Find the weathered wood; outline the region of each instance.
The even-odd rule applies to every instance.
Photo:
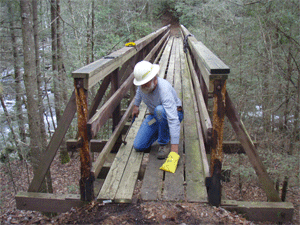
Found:
[[[187,61],[185,60],[186,69],[185,70],[182,78],[183,98],[183,104],[185,116],[184,121],[184,130],[186,162],[186,184],[187,182],[186,190],[187,200],[190,202],[207,202],[207,196],[205,184],[205,176],[203,172],[203,168],[202,161],[199,148],[199,143],[196,124],[196,120],[194,112],[194,107],[193,98],[191,90],[191,79],[188,68]]]
[[[201,72],[207,87],[208,89],[209,87],[209,81],[213,79],[227,79],[230,72],[230,68],[208,49],[202,42],[198,41],[197,40],[194,36],[190,36],[189,38],[188,36],[188,43],[192,53],[193,57],[196,61]],[[181,28],[185,37],[191,33],[182,25],[181,24]]]
[[[154,32],[139,40],[135,42],[137,46],[133,47],[124,47],[121,49],[114,52],[109,55],[90,64],[77,70],[72,73],[73,78],[85,78],[84,87],[85,89],[89,89],[113,71],[119,67],[125,62],[150,43],[157,37],[161,34],[165,32],[169,27],[169,25]]]
[[[132,109],[134,104],[134,100],[132,100],[132,101],[122,118],[118,125],[115,129],[104,148],[97,158],[91,170],[95,177],[97,177],[106,159],[106,158],[112,149],[115,144],[117,140],[119,135],[121,134],[122,130],[128,119],[131,114]]]
[[[168,68],[166,76],[166,80],[172,85],[173,85],[173,81],[175,65],[176,49],[176,47],[178,43],[178,39],[176,38],[174,38],[173,44],[171,50],[170,58],[168,66]]]
[[[170,37],[164,51],[159,63],[160,67],[160,70],[158,76],[162,78],[166,78],[165,77],[166,68],[167,68],[170,55],[171,49],[173,43],[174,37]]]
[[[241,201],[225,200],[221,202],[221,206],[227,210],[231,211],[235,211],[239,213],[244,214],[247,219],[251,221],[259,221],[261,222],[266,221],[274,223],[280,223],[289,222],[293,220],[294,207],[292,203],[286,202],[251,202]]]
[[[104,125],[111,114],[114,111],[118,104],[133,84],[134,74],[133,76],[133,72],[129,77],[121,86],[111,97],[98,111],[88,122],[87,124],[88,128],[88,135],[91,140],[95,135],[96,135],[100,128]]]
[[[49,169],[52,162],[61,143],[73,119],[76,112],[75,92],[73,92],[67,105],[61,119],[64,122],[59,122],[57,127],[50,141],[44,154],[43,155],[39,166],[35,173],[28,190],[30,192],[38,192],[44,179],[46,174]]]
[[[128,91],[133,84],[133,82],[134,76],[132,72],[131,74],[127,79],[115,93],[111,97],[100,109],[89,121],[88,124],[89,138],[92,139],[107,120],[109,116],[117,106],[117,105]],[[144,60],[149,61],[154,55],[158,48],[157,46],[161,45],[162,43],[163,42],[159,42],[147,55],[144,59]]]
[[[153,63],[156,64],[157,64],[158,61],[161,57],[163,53],[168,42],[170,38],[170,34],[166,39],[158,54],[157,55],[157,56]]]
[[[120,182],[119,187],[115,196],[115,202],[118,203],[131,203],[132,201],[133,194],[138,175],[141,165],[144,153],[142,152],[138,152],[133,148],[132,147],[131,153],[125,168],[124,171],[122,178]]]
[[[16,196],[16,203],[17,209],[22,210],[28,210],[44,212],[50,212],[63,213],[69,211],[71,208],[76,207],[82,207],[86,203],[80,200],[80,195],[68,194],[53,194],[45,193],[23,192],[19,192]]]
[[[210,143],[212,136],[212,130],[213,130],[211,121],[207,108],[201,89],[199,80],[198,79],[196,72],[192,63],[192,60],[190,55],[188,52],[187,57],[188,61],[191,75],[193,82],[195,92],[196,96],[197,104],[199,110],[199,114],[201,119],[201,124],[203,131],[205,139],[205,143]]]
[[[132,126],[126,138],[127,144],[121,146],[118,152],[105,181],[101,190],[97,198],[99,200],[114,200],[117,192],[124,173],[124,171],[128,162],[129,156],[131,155],[132,151],[136,151],[133,148],[133,143],[134,139],[143,120],[145,112],[146,112],[146,108],[145,104],[142,103],[140,106],[140,112],[139,116],[135,121]]]
[[[91,152],[101,152],[105,145],[106,145],[107,141],[97,140],[93,139],[91,140],[90,141],[90,148]],[[66,141],[67,146],[67,150],[70,152],[75,152],[79,148],[78,145],[78,140],[74,139],[70,139]]]
[[[89,109],[89,118],[90,118],[95,114],[98,107],[101,102],[101,101],[105,94],[108,87],[109,87],[110,81],[111,80],[109,76],[108,76],[103,79],[101,84],[98,90],[96,95],[93,100]]]
[[[162,199],[168,201],[183,201],[185,200],[184,179],[184,175],[185,157],[183,153],[183,126],[181,126],[180,137],[180,141],[178,149],[178,154],[179,152],[180,158],[177,167],[177,168],[174,174],[173,173],[165,172],[164,188],[163,191]],[[161,162],[162,166],[163,162]]]
[[[181,124],[180,134],[179,151],[180,158],[178,163],[177,168],[174,174],[173,173],[165,172],[165,176],[163,194],[163,200],[172,201],[185,201],[184,178],[184,166],[185,158],[183,152],[183,125]],[[181,81],[181,70],[180,65],[181,67],[180,59],[181,61],[180,55],[181,39],[175,38],[173,46],[175,56],[173,61],[174,65],[173,75],[168,72],[167,78],[172,76],[171,81],[175,80],[174,81],[174,88],[178,94],[179,93],[178,97],[182,100],[181,84],[180,79]],[[171,61],[170,59],[170,63],[172,63]]]
[[[211,177],[213,174],[215,160],[219,160],[222,164],[223,156],[222,146],[224,128],[225,110],[225,102],[226,84],[226,80],[215,80],[214,92],[213,105],[213,129],[211,145],[211,152],[210,171]]]
[[[81,164],[80,171],[81,169],[80,189],[81,201],[91,201],[94,199],[93,184],[94,179],[93,178],[91,172],[92,163],[91,156],[89,148],[89,143],[87,127],[88,114],[87,97],[87,91],[83,87],[83,79],[74,79],[75,92],[77,109],[78,135],[78,139],[81,140],[80,155],[80,160]]]
[[[196,125],[198,134],[199,142],[199,148],[200,150],[203,167],[204,176],[207,177],[209,177],[210,173],[209,172],[209,162],[206,153],[204,136],[202,131],[201,124],[201,119],[199,114],[200,114],[197,106],[197,102],[196,100],[195,93],[194,89],[192,89],[192,93],[194,104],[194,108],[196,121]],[[191,82],[191,88],[192,86],[192,80]]]
[[[153,58],[155,55],[155,54],[162,45],[166,39],[169,35],[170,31],[168,31],[159,41],[151,50],[145,59],[147,61],[152,62],[154,61]]]
[[[274,202],[280,202],[281,200],[279,196],[277,191],[275,190],[273,181],[270,178],[257,152],[253,143],[242,122],[237,111],[234,106],[230,98],[228,93],[226,91],[226,114],[236,134],[238,139],[242,145],[245,151],[248,156],[249,160],[252,165],[265,192],[269,201]]]
[[[159,146],[160,145],[153,145],[149,154],[149,160],[146,169],[141,190],[141,196],[142,200],[147,201],[154,201],[159,200],[161,199],[163,179],[163,173],[165,172],[159,169],[162,165],[162,161],[157,159],[157,153]]]
[[[204,64],[208,70],[210,74],[215,74],[220,75],[224,74],[226,75],[230,73],[230,68],[213,53],[201,42],[196,40],[197,39],[193,36],[192,36],[188,38],[189,47],[192,49],[194,48],[195,53],[194,56],[198,56]],[[185,36],[191,33],[182,25],[181,24],[181,29],[182,29]]]

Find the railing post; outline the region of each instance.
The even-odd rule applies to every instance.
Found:
[[[119,68],[109,75],[111,76],[111,85],[112,93],[115,93],[118,89],[120,87],[120,83]],[[120,121],[121,115],[121,104],[118,104],[114,111],[113,110],[112,116],[113,124],[112,128],[112,132],[114,131]],[[122,140],[121,136],[119,136],[117,142],[116,140],[116,144],[113,149],[112,152],[117,152],[122,142]]]
[[[91,201],[94,199],[94,195],[93,186],[94,178],[91,173],[91,169],[92,165],[89,144],[87,126],[88,117],[87,96],[87,90],[84,89],[84,79],[74,79],[75,90],[77,110],[78,124],[78,143],[80,143],[80,154],[81,170],[80,189],[81,201]]]
[[[211,154],[210,171],[211,177],[213,174],[214,166],[217,161],[222,162],[223,156],[222,146],[223,144],[223,130],[224,126],[225,110],[225,106],[226,84],[226,80],[219,80],[219,79],[214,81],[213,102],[213,124],[212,143]]]

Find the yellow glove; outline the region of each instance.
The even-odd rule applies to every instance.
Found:
[[[125,46],[128,47],[133,47],[137,45],[133,42],[128,42],[130,43],[126,43]]]
[[[166,158],[166,162],[160,167],[160,169],[168,172],[175,173],[180,156],[175,152],[170,152],[167,159]]]

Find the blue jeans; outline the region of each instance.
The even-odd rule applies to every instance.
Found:
[[[144,151],[150,147],[156,140],[161,145],[165,145],[169,143],[170,137],[169,129],[166,112],[163,106],[161,105],[160,105],[155,108],[154,114],[151,114],[146,117],[141,125],[139,130],[135,138],[133,147],[134,147],[136,151]],[[180,123],[183,119],[183,111],[178,111],[178,115]],[[155,121],[155,123],[153,119],[157,120]]]

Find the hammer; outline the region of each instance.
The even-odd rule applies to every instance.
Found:
[[[125,146],[127,143],[125,140],[133,123],[134,123],[136,117],[135,114],[131,122],[130,126],[127,131],[125,135],[124,140],[122,140],[122,142]]]

